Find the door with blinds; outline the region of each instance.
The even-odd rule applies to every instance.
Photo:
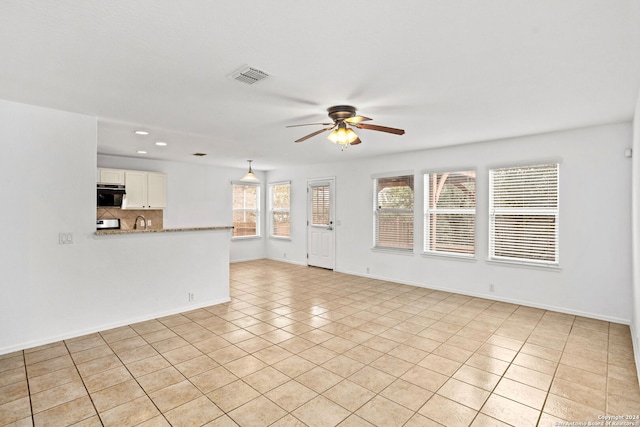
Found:
[[[335,236],[334,219],[334,179],[324,179],[322,180],[308,182],[308,210],[307,233],[307,251],[308,265],[330,269],[334,269]]]

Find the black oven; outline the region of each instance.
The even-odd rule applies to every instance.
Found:
[[[122,205],[123,198],[125,194],[125,185],[109,184],[97,184],[97,207],[116,207],[120,208]]]

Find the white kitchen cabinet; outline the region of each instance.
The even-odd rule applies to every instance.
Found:
[[[161,208],[166,208],[166,175],[161,173],[149,172],[147,174],[147,199],[148,207],[152,209]]]
[[[147,205],[147,173],[139,171],[125,171],[125,187],[126,195],[122,207],[124,209],[144,209]]]
[[[104,184],[114,184],[125,185],[125,171],[123,170],[104,168],[98,168],[98,182]]]
[[[166,207],[166,175],[161,173],[154,172],[134,171],[124,170],[125,177],[126,201],[123,202],[122,209],[162,209]]]

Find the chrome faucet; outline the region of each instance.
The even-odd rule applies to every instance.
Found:
[[[141,218],[142,218],[142,225],[144,228],[144,230],[147,230],[147,222],[144,216],[140,215],[138,215],[135,220],[133,229],[135,230],[137,229],[138,219]]]

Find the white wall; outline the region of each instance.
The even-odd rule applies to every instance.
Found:
[[[631,331],[634,347],[634,351],[639,380],[640,380],[640,94],[639,92],[636,106],[633,127],[633,181],[632,185],[633,197],[633,300],[633,310],[631,326]]]
[[[4,203],[2,226],[3,255],[0,259],[2,275],[2,297],[0,301],[0,354],[4,348],[57,334],[70,328],[77,312],[86,309],[77,304],[88,302],[76,295],[85,292],[91,281],[87,271],[85,249],[91,238],[89,230],[95,227],[93,217],[96,138],[96,122],[94,118],[7,102],[0,100],[0,141],[3,151],[0,179]],[[58,232],[74,232],[74,245],[58,245]]]
[[[95,237],[96,122],[96,118],[0,100],[0,142],[4,154],[0,158],[0,177],[3,198],[2,235],[0,319],[0,354],[90,332],[227,300],[229,296],[228,275],[229,231],[170,233],[115,237]],[[180,213],[170,221],[174,226],[205,224],[204,215],[189,221]],[[62,245],[57,242],[59,232],[73,233],[75,243]],[[190,291],[196,292],[197,301],[189,304],[187,296]],[[215,219],[207,225],[225,225]]]
[[[287,253],[286,261],[306,264],[306,183],[308,178],[336,176],[336,206],[336,270],[366,276],[370,267],[370,276],[439,289],[509,301],[625,323],[629,323],[632,315],[631,292],[631,161],[624,156],[624,149],[631,147],[631,125],[626,123],[496,141],[479,143],[361,160],[357,162],[286,168],[268,173],[268,182],[287,180],[292,181],[292,241],[267,240],[267,255],[273,259],[283,260],[283,253]],[[555,270],[490,263],[486,261],[488,254],[488,171],[490,167],[560,160],[560,268]],[[477,169],[477,200],[476,261],[468,261],[421,255],[422,229],[422,171],[473,168]],[[372,174],[411,170],[416,173],[415,253],[409,256],[372,251]],[[490,283],[495,285],[495,293],[488,293]]]

